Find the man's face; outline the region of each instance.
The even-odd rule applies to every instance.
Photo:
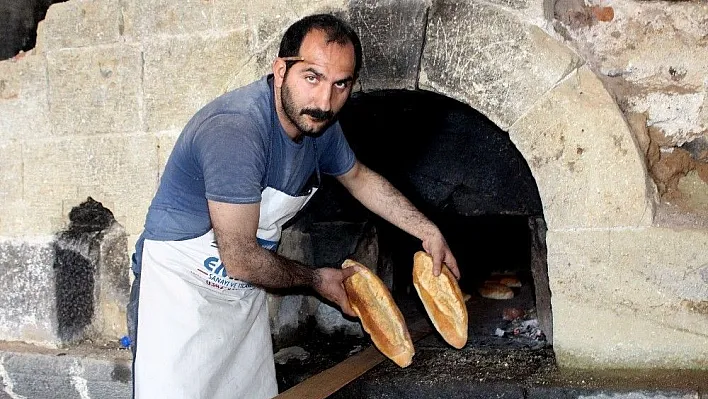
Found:
[[[325,33],[318,30],[313,30],[306,35],[300,48],[300,57],[304,60],[295,63],[283,76],[280,91],[280,98],[281,108],[278,112],[288,120],[283,124],[287,132],[289,127],[296,129],[302,134],[315,136],[321,133],[331,122],[344,105],[349,96],[354,80],[355,58],[354,49],[350,42],[343,46],[335,42],[327,43]]]

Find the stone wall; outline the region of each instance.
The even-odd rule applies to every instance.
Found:
[[[708,216],[708,132],[708,22],[708,5],[704,2],[589,1],[585,3],[579,0],[560,0],[555,3],[554,29],[568,41],[584,58],[613,95],[621,109],[631,124],[652,176],[664,201],[673,203],[681,210]]]
[[[361,34],[366,54],[360,89],[415,88],[434,91],[467,103],[507,132],[528,163],[539,188],[547,227],[548,264],[554,323],[554,347],[561,365],[591,367],[674,367],[707,368],[708,238],[701,164],[705,132],[705,38],[699,35],[708,15],[704,3],[605,2],[601,5],[546,0],[506,1],[417,0],[287,1],[74,0],[52,6],[40,26],[36,49],[0,64],[0,169],[4,183],[0,190],[1,282],[5,286],[13,272],[34,261],[46,269],[53,259],[32,242],[66,228],[68,211],[90,195],[110,209],[129,237],[127,252],[142,228],[145,213],[174,140],[191,114],[216,96],[267,72],[284,28],[304,14],[331,10],[349,19]],[[25,331],[38,330],[51,343],[52,313],[37,312]],[[679,173],[665,172],[676,179],[659,178],[667,159],[686,150]],[[688,197],[694,205],[667,212],[666,200]],[[18,294],[42,310],[52,296]],[[0,318],[18,318],[18,310],[3,304]],[[17,339],[0,329],[0,339]]]

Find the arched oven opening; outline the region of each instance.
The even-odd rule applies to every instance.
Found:
[[[484,116],[467,105],[431,92],[395,90],[355,94],[342,111],[340,121],[351,147],[362,162],[385,177],[440,227],[456,257],[462,274],[460,285],[463,292],[469,294],[468,307],[470,311],[470,344],[490,344],[489,336],[501,338],[524,337],[537,342],[552,343],[551,314],[545,251],[545,229],[541,200],[529,167],[506,133]],[[315,226],[324,226],[336,222],[371,226],[376,237],[378,253],[374,265],[370,252],[364,257],[389,287],[402,308],[416,303],[417,295],[413,289],[411,276],[413,253],[422,249],[420,241],[365,210],[336,182],[324,181],[323,190],[307,211],[317,214]],[[521,287],[513,287],[514,299],[498,300],[483,297],[478,289],[488,282],[504,275],[513,275],[521,281]],[[327,248],[321,248],[314,253],[328,253]]]
[[[356,156],[369,167],[384,176],[442,230],[456,258],[462,275],[459,287],[468,295],[469,331],[466,349],[547,349],[552,343],[552,320],[545,247],[545,225],[540,197],[529,167],[506,133],[484,116],[467,105],[431,92],[398,90],[354,94],[340,114],[341,125]],[[323,176],[320,190],[288,229],[287,252],[318,267],[327,266],[337,267],[347,257],[357,260],[374,270],[390,289],[395,300],[408,322],[427,317],[412,283],[413,254],[422,249],[420,241],[368,211],[332,177]],[[511,287],[514,297],[510,299],[492,299],[482,296],[478,290],[488,281],[500,279],[501,275],[517,277],[521,287]],[[346,336],[317,338],[314,344],[306,342],[284,343],[280,346],[304,345],[307,351],[335,352],[332,342],[339,342],[350,354]],[[350,329],[351,325],[335,326],[343,319],[331,316],[331,310],[325,315],[316,313],[317,330],[334,331]],[[417,349],[425,347],[450,348],[437,334],[432,334],[416,344]],[[278,370],[284,382],[290,373],[303,373],[304,362],[296,367],[281,366]],[[360,348],[367,340],[366,336],[352,344]]]

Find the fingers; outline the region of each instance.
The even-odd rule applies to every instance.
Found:
[[[457,279],[459,280],[461,276],[460,273],[457,263],[456,259],[455,258],[449,250],[446,254],[445,259],[445,263],[450,270]]]
[[[442,253],[438,250],[436,250],[431,253],[431,255],[433,259],[433,274],[436,278],[437,277],[439,276],[441,272],[443,259],[442,258]]]
[[[436,277],[440,275],[443,263],[448,267],[455,277],[459,280],[460,274],[457,262],[443,236],[439,233],[423,241],[423,247],[426,252],[430,254],[433,260],[433,273]]]
[[[346,280],[347,279],[358,272],[360,270],[360,266],[356,265],[354,265],[354,266],[341,269],[342,271],[342,281]]]
[[[355,317],[357,316],[351,307],[344,286],[344,280],[350,277],[358,271],[357,267],[344,268],[346,269],[324,268],[317,269],[321,279],[321,284],[315,289],[321,296],[340,307],[342,313]]]
[[[341,312],[349,316],[354,317],[358,317],[349,303],[348,298],[347,299],[345,295],[345,299],[340,305]]]

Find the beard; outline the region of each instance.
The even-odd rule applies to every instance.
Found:
[[[304,135],[314,137],[320,136],[326,129],[335,116],[332,111],[324,111],[320,109],[312,108],[306,108],[298,109],[291,92],[287,84],[283,84],[281,91],[281,103],[285,114],[289,121]],[[317,122],[324,122],[320,125],[310,125],[307,120],[307,115]]]

